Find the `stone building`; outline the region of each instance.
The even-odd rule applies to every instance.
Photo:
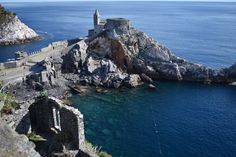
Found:
[[[112,32],[115,31],[119,34],[120,30],[124,31],[125,29],[129,30],[131,28],[131,24],[130,20],[123,18],[116,18],[102,19],[100,14],[98,10],[96,10],[93,16],[94,29],[89,30],[88,35],[90,37],[94,37],[105,30],[112,31]]]
[[[23,51],[17,51],[15,54],[15,60],[20,60],[25,58],[28,57],[28,56],[27,52]]]
[[[25,78],[27,84],[35,88],[36,89],[42,90],[44,86],[45,87],[49,87],[57,85],[56,84],[56,79],[58,76],[58,74],[55,67],[55,64],[50,61],[50,59],[46,58],[45,60],[40,63],[41,64],[43,69],[40,72],[31,74],[26,76],[26,80]]]
[[[97,157],[97,155],[92,152],[86,147],[85,142],[84,127],[84,123],[83,116],[80,111],[72,107],[66,105],[61,101],[53,97],[42,96],[37,98],[35,102],[29,107],[30,118],[31,124],[31,130],[47,138],[47,142],[44,144],[47,149],[49,156],[56,156],[56,154],[62,153],[64,149],[74,153],[74,156],[80,157]]]

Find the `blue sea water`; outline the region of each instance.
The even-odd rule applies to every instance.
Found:
[[[92,93],[84,97],[75,95],[71,98],[77,108],[84,114],[85,122],[85,132],[87,139],[96,145],[102,146],[102,148],[110,153],[115,157],[225,157],[236,157],[236,88],[231,86],[223,85],[208,85],[193,83],[169,82],[157,82],[157,91],[149,91],[145,85],[134,89],[126,89],[112,90],[105,94]],[[20,19],[44,37],[44,40],[28,44],[4,47],[0,47],[0,62],[14,57],[14,52],[18,50],[34,51],[44,46],[48,45],[49,42],[83,36],[87,35],[87,30],[92,27],[92,15],[95,9],[99,9],[104,18],[113,17],[123,17],[131,19],[134,27],[140,29],[167,46],[177,55],[193,62],[202,64],[217,68],[231,66],[236,60],[236,3],[181,2],[55,2],[57,3],[46,2],[42,3],[3,3],[7,8],[17,13]]]
[[[42,41],[24,45],[0,48],[0,61],[14,57],[15,50],[22,50],[33,51],[45,46],[50,42],[65,39],[78,37],[87,35],[87,30],[92,28],[92,15],[95,9],[99,9],[104,18],[113,17],[123,17],[131,19],[134,27],[139,29],[161,42],[171,49],[174,53],[191,61],[207,65],[213,67],[225,67],[230,65],[236,61],[236,3],[223,3],[177,2],[53,2],[44,2],[42,3],[4,3],[7,8],[17,13],[20,19],[44,37]]]

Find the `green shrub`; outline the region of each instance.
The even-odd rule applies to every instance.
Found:
[[[113,157],[111,155],[106,152],[102,151],[100,152],[99,152],[98,156],[101,157]]]
[[[19,106],[13,98],[5,94],[1,93],[0,94],[0,101],[4,101],[4,105],[2,109],[1,108],[1,113],[4,114],[11,114],[13,109],[17,109]]]
[[[101,147],[95,146],[91,143],[89,141],[85,140],[85,145],[86,145],[88,149],[92,151],[100,157],[113,157],[111,155],[104,151],[101,151]]]
[[[6,24],[10,22],[15,16],[15,14],[10,12],[11,11],[7,11],[4,7],[0,5],[0,27],[2,24]]]
[[[0,101],[4,101],[5,99],[5,97],[6,95],[2,93],[0,93]]]
[[[0,80],[0,90],[3,86],[3,80]]]
[[[48,95],[47,91],[40,91],[38,95],[38,97],[47,97]]]
[[[45,139],[41,137],[41,136],[36,134],[35,132],[30,132],[32,133],[27,134],[28,139],[31,141],[35,142],[45,140]]]

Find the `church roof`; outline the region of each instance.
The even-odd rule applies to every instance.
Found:
[[[95,11],[95,15],[100,16],[100,14],[97,8]]]

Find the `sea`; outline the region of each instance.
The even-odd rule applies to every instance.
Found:
[[[111,89],[105,94],[100,94],[93,91],[85,96],[73,95],[71,99],[75,106],[84,114],[85,126],[85,133],[87,140],[116,157],[236,157],[236,87],[227,85],[194,83],[188,82],[177,82],[161,81],[156,83],[157,89],[153,91],[148,89],[147,84],[131,89],[124,88],[118,89]],[[80,37],[87,35],[87,31],[93,27],[93,12],[98,9],[103,18],[122,17],[131,19],[133,27],[144,32],[168,47],[175,54],[192,62],[202,64],[214,68],[225,68],[236,62],[236,3],[232,2],[144,2],[118,2],[42,2],[2,3],[6,8],[16,13],[19,18],[43,37],[43,40],[21,45],[0,47],[0,63],[14,57],[14,52],[20,50],[31,52],[46,46],[51,42],[55,41]]]

